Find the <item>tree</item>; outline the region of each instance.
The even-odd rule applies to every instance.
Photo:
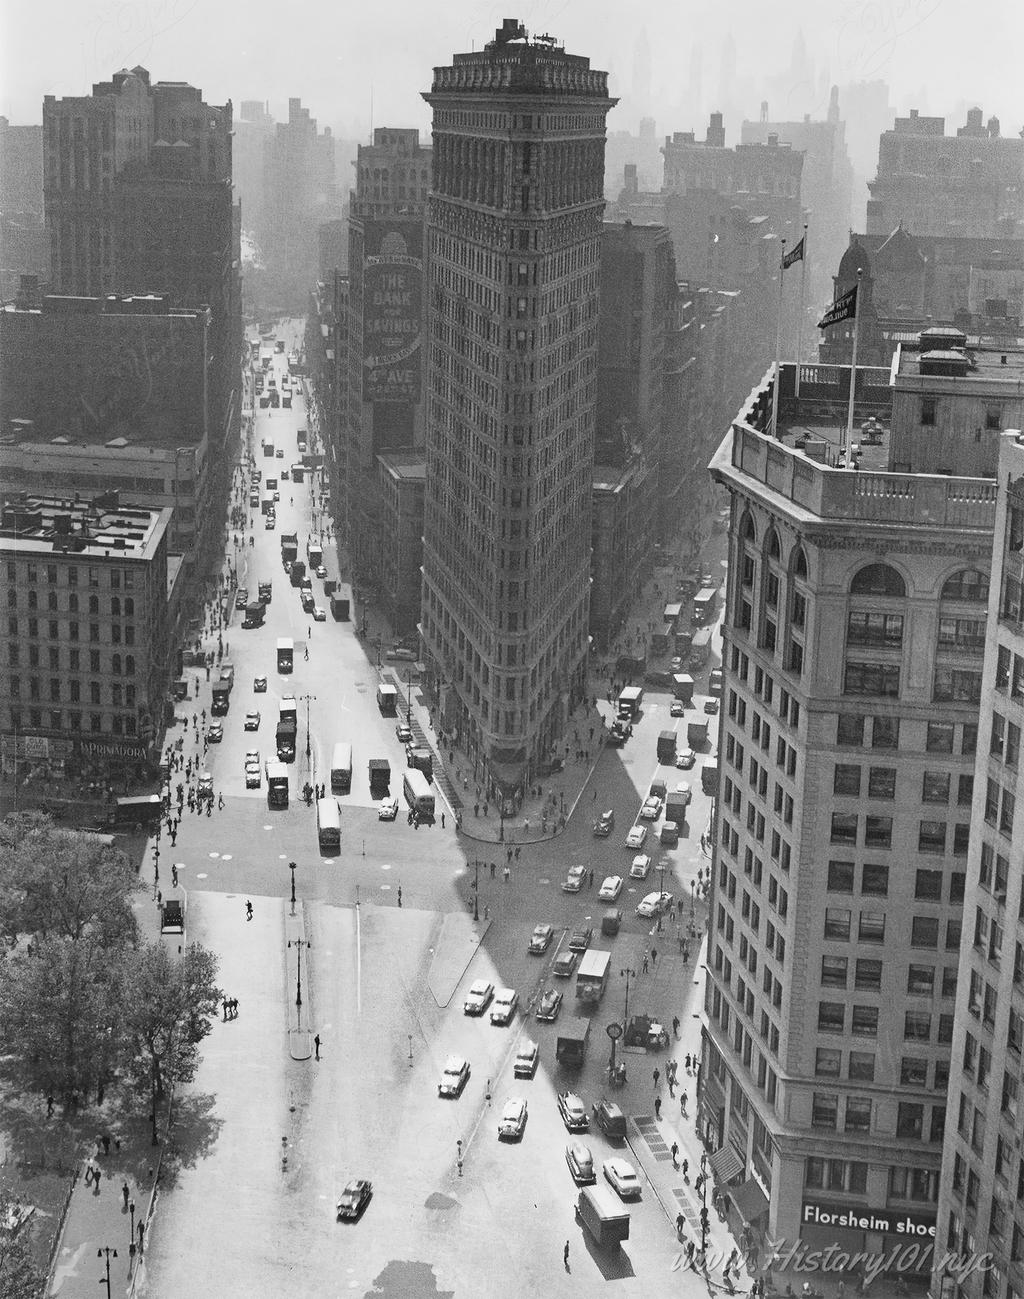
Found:
[[[36,941],[31,956],[23,949],[0,963],[0,1033],[12,1054],[17,1054],[33,1085],[45,1095],[59,1096],[66,1106],[78,1093],[83,1099],[106,1084],[113,1075],[120,1049],[125,964],[131,949],[104,948],[96,935],[88,934],[77,940],[54,936]]]
[[[12,1211],[18,1207],[5,1193],[0,1192],[0,1293],[7,1299],[38,1299],[45,1282],[45,1276],[35,1263],[25,1237],[7,1229],[7,1222]]]
[[[223,995],[215,983],[219,961],[212,952],[198,944],[188,945],[182,957],[172,956],[163,944],[155,941],[132,952],[125,974],[128,993],[124,1006],[125,1049],[123,1067],[126,1078],[150,1099],[153,1144],[157,1144],[156,1110],[169,1084],[192,1081],[199,1062],[199,1044],[209,1033]]]
[[[135,944],[138,926],[131,905],[131,894],[140,887],[134,867],[123,853],[104,844],[93,835],[57,828],[41,817],[20,817],[4,825],[0,843],[0,898],[10,909],[3,922],[9,934],[57,935],[77,940],[87,932],[98,936],[102,946]]]

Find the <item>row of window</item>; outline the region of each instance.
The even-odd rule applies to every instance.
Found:
[[[85,585],[96,590],[102,586],[110,590],[132,590],[135,584],[135,571],[132,567],[122,569],[110,566],[82,566],[69,563],[43,565],[32,562],[19,566],[15,561],[7,560],[7,580],[13,586],[38,585],[42,579],[49,585],[65,584],[71,586]]]
[[[109,600],[110,617],[134,617],[135,611],[134,597],[111,596]],[[28,610],[34,611],[40,608],[38,591],[33,588],[24,593]],[[58,592],[50,589],[47,593],[47,610],[51,612],[61,612]],[[80,613],[78,592],[72,591],[67,594],[66,612]],[[101,615],[100,598],[91,594],[88,598],[88,613],[93,616]],[[17,608],[19,601],[19,591],[13,587],[8,587],[7,604],[9,609]]]
[[[879,749],[900,749],[900,718],[889,716],[868,716],[857,713],[840,713],[837,717],[837,746]],[[978,728],[977,723],[958,723],[946,721],[935,721],[926,724],[924,752],[958,754],[969,756],[976,752]],[[958,728],[960,733],[958,746],[955,742]],[[868,735],[868,721],[871,722],[870,741]]]
[[[868,1165],[861,1161],[807,1157],[804,1168],[804,1185],[809,1189],[841,1192],[848,1194],[866,1193]],[[889,1199],[936,1203],[938,1198],[939,1170],[931,1168],[894,1167],[889,1170]]]
[[[888,897],[889,883],[889,866],[880,864],[866,863],[861,866],[860,887],[861,895]],[[830,893],[854,894],[856,869],[854,862],[831,860],[828,865],[827,886]],[[917,900],[942,901],[944,876],[943,869],[925,869],[916,870],[914,896]],[[948,899],[951,903],[963,903],[966,876],[964,872],[954,872],[949,876]]]
[[[957,976],[956,966],[943,967],[937,975],[935,966],[912,963],[908,966],[907,981],[907,992],[916,995],[933,995],[938,986],[943,998],[950,998],[955,995]],[[881,991],[882,985],[883,962],[875,958],[856,958],[854,962],[854,988],[859,991]],[[850,957],[827,955],[821,959],[821,983],[823,987],[849,988]]]
[[[119,623],[102,624],[93,622],[88,624],[88,642],[95,644],[104,643],[102,632],[105,627],[109,634],[109,643],[131,646],[136,643],[136,625],[130,623],[123,626]],[[82,627],[76,620],[66,623],[66,636],[62,635],[60,622],[56,619],[51,619],[46,622],[45,638],[52,641],[65,639],[75,642],[82,641]],[[23,632],[17,617],[9,617],[8,622],[8,632],[11,637],[25,636],[28,640],[42,639],[39,620],[31,616],[27,620]],[[13,666],[19,663],[19,644],[13,640],[9,645],[8,659]]]
[[[911,919],[910,946],[916,949],[939,949],[941,934],[941,922],[937,917],[916,916]],[[853,930],[853,918],[851,910],[844,908],[826,907],[822,937],[827,941],[838,942],[850,942]],[[857,925],[857,942],[880,944],[885,942],[886,932],[886,912],[859,911]],[[946,921],[945,950],[958,951],[962,926],[961,917]]]
[[[862,696],[899,698],[901,671],[898,665],[886,663],[849,662],[845,664],[843,694],[850,696]],[[933,702],[977,703],[981,700],[982,671],[937,665],[934,671],[932,697]]]
[[[832,812],[830,840],[834,844],[856,845],[860,841],[866,848],[887,849],[892,847],[893,817],[866,814],[863,818],[863,836],[860,828],[862,818],[856,813]],[[919,820],[917,851],[925,853],[943,854],[949,849],[956,856],[967,855],[969,840],[970,822],[953,824],[951,840],[949,825],[943,820]],[[1012,797],[1004,792],[1010,824],[1012,830]]]
[[[62,731],[100,733],[104,731],[104,717],[109,717],[109,731],[116,735],[134,736],[138,732],[135,713],[117,714],[83,713],[76,710],[48,710],[44,713],[41,709],[30,709],[26,711],[12,707],[10,711],[10,729],[14,732],[47,730],[58,733]]]
[[[941,1105],[930,1106],[930,1120],[926,1123],[926,1106],[913,1102],[899,1102],[897,1112],[896,1137],[904,1139],[926,1140],[930,1143],[942,1143],[945,1127],[946,1106]],[[845,1097],[842,1131],[854,1133],[869,1133],[872,1129],[873,1101],[869,1098]],[[839,1096],[816,1092],[812,1096],[812,1126],[820,1129],[839,1130]]]
[[[900,650],[903,644],[904,618],[902,614],[852,610],[848,613],[846,642],[848,646]],[[968,651],[983,651],[985,644],[986,620],[977,618],[961,618],[953,616],[940,616],[936,643],[939,649],[952,649]]]
[[[926,771],[922,778],[921,801],[927,803],[948,804],[951,796],[953,776],[947,771]],[[868,770],[866,793],[868,798],[893,800],[896,796],[897,769],[893,767],[881,767],[871,766]],[[856,764],[841,763],[834,766],[833,793],[837,796],[861,797],[863,784],[863,768]],[[973,775],[963,774],[957,778],[956,799],[958,805],[970,807],[973,797]]]
[[[47,697],[50,702],[60,702],[66,696],[73,703],[83,702],[83,685],[88,685],[88,702],[95,705],[104,704],[102,683],[94,680],[84,683],[76,679],[68,680],[59,677],[49,679]],[[134,706],[136,702],[136,685],[116,682],[109,685],[110,702],[114,707]],[[36,677],[30,677],[27,682],[27,699],[31,701],[41,701],[44,695],[42,680]],[[20,677],[12,676],[10,680],[10,698],[19,701],[22,696],[22,682]]]

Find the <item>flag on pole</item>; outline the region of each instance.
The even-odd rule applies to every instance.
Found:
[[[804,239],[803,238],[788,252],[783,255],[781,266],[783,271],[787,270],[798,261],[803,261],[804,255]]]
[[[857,304],[858,284],[836,299],[818,323],[818,329],[824,329],[832,325],[848,319],[855,318]]]

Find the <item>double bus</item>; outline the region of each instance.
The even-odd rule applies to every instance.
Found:
[[[318,799],[316,803],[318,840],[320,848],[325,851],[336,850],[340,847],[341,825],[340,810],[336,799],[331,796]]]
[[[433,818],[435,810],[435,799],[429,783],[421,770],[417,768],[408,768],[405,774],[403,784],[403,790],[405,798],[410,807],[418,816]]]
[[[334,745],[331,767],[330,783],[332,791],[346,793],[350,792],[351,787],[353,760],[352,744],[346,742],[339,742]]]
[[[277,643],[277,669],[279,673],[291,673],[293,670],[294,642],[292,638],[278,638]]]

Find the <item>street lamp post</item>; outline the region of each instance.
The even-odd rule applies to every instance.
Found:
[[[690,883],[691,891],[691,920],[695,915],[696,880],[692,879]]]
[[[625,993],[624,1016],[624,1032],[628,1027],[629,1020],[628,1013],[629,982],[631,978],[637,977],[636,971],[629,968],[620,969],[620,976],[625,978]]]
[[[105,1258],[105,1276],[100,1278],[99,1284],[106,1284],[107,1299],[111,1299],[110,1258],[117,1259],[117,1253],[116,1249],[109,1247],[100,1247],[97,1252],[97,1258]]]
[[[132,1257],[136,1253],[135,1237],[135,1217],[136,1207],[134,1199],[131,1199],[129,1203],[130,1219],[130,1237],[129,1252]]]
[[[478,859],[474,861],[475,878],[474,879],[474,922],[479,921],[479,869],[480,863]]]
[[[407,717],[406,722],[407,726],[411,728],[411,678],[412,674],[410,669],[407,673]]]
[[[310,703],[316,700],[316,696],[311,694],[306,694],[301,697],[306,704],[307,710],[307,730],[306,747],[305,751],[307,764],[310,768],[309,776],[313,775],[310,763],[311,757],[310,715]]]
[[[295,873],[297,866],[296,861],[289,861],[289,867],[291,874],[291,911],[293,916],[295,913],[296,900],[295,881]]]
[[[659,906],[657,920],[657,931],[662,933],[663,925],[663,905],[665,866],[664,858],[659,866],[660,889]]]
[[[289,940],[289,948],[294,946],[297,950],[297,981],[296,1006],[300,1008],[302,1003],[301,988],[301,951],[303,947],[309,948],[311,944],[309,940],[301,939]]]

